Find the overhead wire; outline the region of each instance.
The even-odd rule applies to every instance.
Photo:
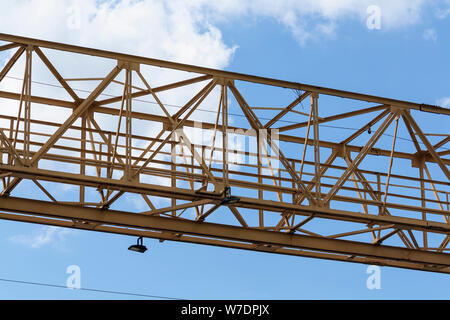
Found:
[[[163,296],[153,295],[138,293],[127,292],[117,291],[98,289],[89,288],[85,288],[79,287],[81,288],[75,288],[72,290],[77,290],[94,292],[114,294],[122,295],[135,296],[143,297],[148,298],[152,298],[170,300],[186,300],[181,298]],[[31,285],[42,286],[57,288],[72,289],[71,287],[61,285],[45,283],[37,282],[33,282],[20,280],[0,278],[0,281],[12,283],[25,284]]]

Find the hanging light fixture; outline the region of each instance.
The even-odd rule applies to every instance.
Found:
[[[143,252],[147,251],[147,247],[143,245],[143,237],[139,237],[137,240],[137,244],[133,245],[132,245],[127,249],[129,250],[141,253],[145,253]]]

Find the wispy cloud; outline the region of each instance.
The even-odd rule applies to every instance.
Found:
[[[450,15],[450,8],[448,9],[441,9],[437,11],[436,16],[440,19],[444,19],[448,16]]]
[[[450,97],[446,97],[439,99],[437,102],[438,105],[446,108],[450,108]]]
[[[47,245],[50,245],[57,248],[63,248],[63,244],[67,236],[74,233],[76,231],[66,228],[51,226],[45,226],[47,227],[42,227],[31,235],[20,234],[11,237],[10,241],[17,244],[23,245],[30,248],[40,248]]]
[[[436,12],[436,17],[440,19],[444,19],[448,17],[446,16],[450,16],[450,0],[446,0],[442,2],[441,2],[439,7]]]
[[[222,34],[218,26],[223,21],[234,22],[264,19],[273,19],[285,26],[301,44],[310,39],[326,37],[334,34],[340,22],[350,19],[360,20],[363,27],[368,16],[367,9],[370,5],[380,7],[382,22],[382,29],[386,30],[420,23],[423,10],[428,1],[422,0],[282,0],[277,1],[263,0],[246,1],[234,0],[194,0],[190,1],[176,0],[169,1],[157,0],[143,0],[139,1],[123,0],[114,1],[78,0],[48,0],[44,7],[41,0],[22,1],[9,5],[0,15],[3,31],[74,42],[78,41],[86,45],[94,44],[100,47],[112,49],[116,47],[134,48],[135,53],[149,53],[153,56],[191,63],[199,63],[214,67],[222,67],[227,65],[236,48],[227,46],[222,39]],[[445,17],[448,13],[446,8],[438,12],[439,17]],[[148,37],[140,30],[152,30],[152,36]],[[18,19],[24,22],[17,26]]]
[[[421,21],[423,9],[426,4],[426,0],[305,0],[301,1],[295,0],[281,0],[276,2],[268,0],[243,1],[235,0],[223,1],[205,0],[188,1],[190,9],[202,7],[201,14],[209,18],[225,20],[248,18],[266,18],[276,20],[287,28],[300,44],[304,44],[310,40],[318,39],[335,35],[340,22],[351,20],[360,20],[364,26],[368,17],[367,8],[371,6],[379,7],[382,22],[381,29],[388,30],[413,25]]]
[[[431,41],[436,42],[438,37],[435,29],[429,28],[431,29],[426,29],[423,34],[423,39]]]

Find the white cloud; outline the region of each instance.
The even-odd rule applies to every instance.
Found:
[[[444,3],[441,3],[441,7],[440,7],[436,10],[436,14],[437,18],[441,19],[445,19],[446,17],[450,15],[450,0],[445,0]]]
[[[305,0],[301,1],[295,0],[283,0],[277,1],[263,0],[247,1],[233,0],[225,1],[195,0],[188,2],[190,7],[203,8],[203,14],[216,20],[227,21],[244,17],[265,18],[275,19],[290,30],[294,37],[302,44],[309,40],[334,35],[339,22],[345,19],[359,19],[363,28],[368,17],[367,8],[373,5],[380,7],[382,24],[382,29],[387,30],[411,25],[420,21],[422,9],[427,1],[423,0]],[[176,5],[180,5],[179,1],[171,1]]]
[[[450,97],[446,97],[439,99],[437,102],[438,105],[445,108],[450,108]]]
[[[73,1],[67,0],[23,0],[10,2],[8,10],[2,10],[0,17],[2,21],[2,32],[6,32],[28,36],[66,42],[112,50],[125,51],[132,54],[136,54],[220,68],[228,64],[234,49],[226,46],[222,40],[220,30],[200,18],[194,10],[184,10],[186,7],[169,6],[163,1],[158,0],[148,1],[137,1],[125,0],[110,2],[103,1],[99,4],[94,0]],[[77,24],[79,28],[73,28],[72,24],[73,19],[80,20]],[[74,11],[70,8],[77,8],[80,17],[73,17]],[[16,21],[23,21],[19,25]]]
[[[75,232],[76,231],[66,228],[51,226],[42,227],[31,235],[24,235],[22,234],[13,236],[10,239],[12,242],[26,246],[30,248],[38,248],[42,247],[46,245],[50,245],[61,248],[65,240],[66,236]]]
[[[129,0],[108,1],[82,0],[18,0],[7,4],[0,14],[2,21],[2,31],[71,42],[108,49],[126,50],[132,53],[216,67],[225,67],[228,63],[235,49],[224,44],[220,30],[216,26],[218,22],[266,18],[275,19],[288,28],[300,42],[325,35],[333,34],[339,20],[348,19],[360,19],[363,27],[368,16],[366,9],[372,5],[380,6],[384,30],[411,25],[420,21],[421,12],[426,0],[283,0],[276,1],[262,0],[247,1],[233,0],[193,0],[189,1],[179,0],[164,1],[158,0],[135,1]]]
[[[438,37],[435,29],[429,28],[431,29],[426,29],[423,34],[423,38],[426,40],[430,40],[431,41],[436,42]]]
[[[450,15],[450,8],[448,9],[441,9],[437,11],[436,16],[440,19],[444,19],[448,16]]]

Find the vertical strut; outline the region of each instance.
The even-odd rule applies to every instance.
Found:
[[[223,149],[222,153],[223,159],[222,158],[223,164],[223,181],[226,187],[228,184],[228,137],[227,133],[228,129],[228,116],[227,89],[227,85],[221,85],[222,95],[222,145]]]
[[[130,181],[132,176],[131,168],[132,154],[132,147],[133,149],[132,142],[132,100],[131,96],[132,92],[132,70],[127,68],[126,73],[126,157],[125,176],[128,181]]]
[[[320,158],[319,135],[319,126],[318,103],[318,94],[314,92],[311,96],[311,107],[313,111],[313,121],[314,143],[314,156],[315,178],[315,186],[317,206],[321,204],[321,187],[320,164]]]

